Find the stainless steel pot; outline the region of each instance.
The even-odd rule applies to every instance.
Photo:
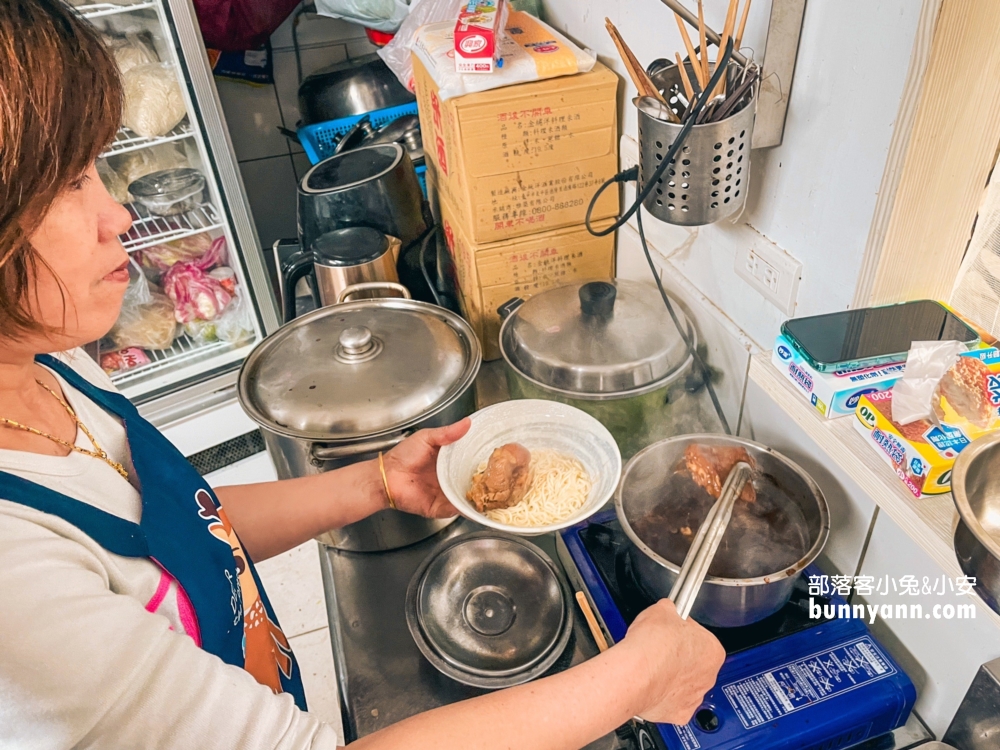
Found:
[[[312,475],[376,457],[379,451],[387,451],[418,429],[448,425],[475,411],[474,381],[480,365],[480,346],[469,324],[449,311],[417,300],[384,298],[359,300],[318,309],[286,325],[260,343],[245,361],[239,377],[238,390],[241,406],[261,426],[265,444],[281,479]],[[427,519],[387,508],[364,520],[325,534],[319,540],[337,548],[355,551],[373,551],[398,548],[425,539],[454,520]]]
[[[778,505],[787,518],[789,535],[797,537],[784,554],[800,546],[805,552],[792,558],[777,569],[752,577],[732,577],[706,576],[690,616],[704,624],[720,627],[738,627],[759,621],[779,610],[789,599],[798,576],[820,554],[828,538],[830,523],[829,509],[821,490],[812,478],[786,457],[762,445],[740,438],[703,434],[672,438],[649,446],[635,455],[625,466],[615,499],[617,517],[632,544],[630,554],[640,584],[655,598],[667,598],[679,572],[685,550],[678,549],[675,560],[667,559],[652,547],[663,549],[664,544],[651,538],[649,518],[666,519],[679,516],[682,487],[674,470],[681,463],[686,449],[692,444],[745,448],[756,464],[754,484],[758,501]],[[778,560],[782,553],[777,549],[785,540],[776,536],[772,540],[765,534],[756,538],[769,540],[771,545],[748,545],[749,536],[731,522],[722,546],[732,545],[747,568],[766,566],[765,558]]]
[[[961,452],[953,468],[951,482],[953,499],[959,515],[959,521],[954,533],[954,545],[959,564],[966,575],[976,577],[975,590],[994,611],[1000,613],[1000,433],[993,433],[976,440]]]
[[[328,66],[311,74],[301,82],[298,92],[299,109],[305,125],[357,115],[413,102],[415,97],[400,84],[397,78],[376,53]]]
[[[525,302],[517,297],[499,309],[504,319],[499,335],[509,390],[513,398],[548,399],[570,404],[596,417],[614,435],[624,460],[655,441],[681,434],[718,430],[722,429],[685,345],[654,286],[619,279],[612,282],[599,281],[573,284],[541,292]],[[680,320],[697,346],[697,334],[676,302],[674,306]]]

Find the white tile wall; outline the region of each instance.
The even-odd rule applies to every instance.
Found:
[[[281,135],[277,129],[280,125],[294,131],[300,118],[297,103],[298,76],[292,38],[293,13],[271,36],[275,83],[259,86],[217,79],[217,85],[234,147],[242,172],[253,215],[263,247],[268,249],[275,239],[295,236],[295,187],[297,171],[303,174],[307,163],[300,146]],[[376,48],[370,44],[362,27],[344,21],[303,13],[298,22],[298,38],[304,76],[330,64],[373,52]]]
[[[916,710],[938,737],[943,735],[981,663],[1000,657],[1000,630],[973,605],[977,618],[967,620],[907,619],[877,620],[872,629],[897,659],[916,685],[918,694]],[[863,575],[897,580],[904,575],[914,575],[922,583],[927,578],[933,591],[933,581],[941,577],[942,571],[886,514],[879,514],[861,569]],[[910,596],[897,593],[867,597],[869,604],[904,604],[920,603],[927,614],[934,604],[961,603],[964,599],[949,592],[945,595],[925,594]]]
[[[652,256],[660,271],[664,288],[681,306],[696,326],[700,345],[707,346],[707,364],[720,375],[714,383],[721,405],[732,430],[736,432],[748,369],[751,343],[748,337],[737,327],[714,305],[702,295],[667,261],[651,248]],[[618,231],[616,276],[651,284],[656,284],[642,250],[638,233],[628,225]],[[708,410],[712,408],[704,393]]]

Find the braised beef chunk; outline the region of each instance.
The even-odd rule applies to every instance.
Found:
[[[694,481],[703,488],[714,498],[718,499],[721,494],[722,487],[731,470],[739,462],[744,462],[754,468],[754,462],[743,447],[721,447],[692,444],[685,450],[684,465]],[[747,482],[740,496],[741,500],[752,503],[755,499],[755,492],[751,482]]]
[[[520,502],[527,490],[529,477],[530,451],[516,443],[510,443],[495,449],[490,456],[484,470],[473,477],[472,485],[467,495],[467,499],[474,504],[479,512],[510,507]]]

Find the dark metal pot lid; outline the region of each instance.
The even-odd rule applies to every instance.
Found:
[[[571,635],[573,620],[570,597],[551,560],[539,548],[520,538],[495,532],[478,532],[447,541],[430,555],[412,577],[406,596],[406,622],[418,648],[438,670],[457,681],[477,687],[497,689],[524,683],[548,670],[565,649]]]
[[[389,434],[410,428],[447,408],[471,387],[481,363],[481,351],[475,334],[464,320],[444,308],[413,300],[383,298],[352,301],[318,309],[289,323],[261,342],[249,355],[239,375],[238,396],[245,411],[257,423],[276,434],[316,441],[347,441]]]
[[[547,290],[533,296],[511,312],[501,328],[500,345],[503,356],[511,366],[529,380],[570,395],[632,395],[659,387],[690,364],[691,357],[656,288],[652,285],[623,280],[576,283]],[[681,325],[687,326],[696,346],[695,333],[679,304],[674,300],[673,307]]]

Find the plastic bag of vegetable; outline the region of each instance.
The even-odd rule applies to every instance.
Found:
[[[203,233],[171,242],[150,246],[134,253],[150,275],[157,278],[178,262],[191,263],[204,272],[226,263],[227,259],[226,241],[224,235],[213,240],[208,233]]]
[[[194,320],[184,324],[184,329],[188,336],[200,343],[207,343],[217,341],[222,341],[236,345],[252,339],[253,329],[250,307],[241,288],[236,287],[234,300],[217,319],[210,321]]]
[[[119,317],[109,335],[117,348],[122,349],[130,347],[137,347],[145,349],[166,349],[172,345],[176,334],[177,323],[175,319],[174,306],[168,297],[152,290],[145,276],[133,260],[132,265],[133,277],[126,291]]]
[[[173,301],[176,320],[182,324],[197,320],[208,321],[215,320],[233,299],[232,295],[223,287],[219,281],[209,275],[195,263],[185,262],[177,262],[167,270],[162,279],[165,293]]]

